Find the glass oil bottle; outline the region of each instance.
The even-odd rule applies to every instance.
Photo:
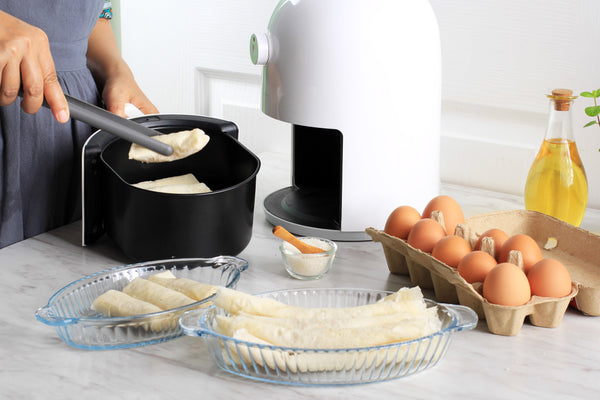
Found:
[[[525,209],[538,211],[562,220],[575,226],[579,226],[582,220],[586,209],[588,196],[588,186],[585,171],[576,146],[573,133],[571,110],[571,106],[575,97],[570,89],[555,89],[548,97],[550,101],[549,119],[546,133],[541,147],[529,171],[525,187]]]

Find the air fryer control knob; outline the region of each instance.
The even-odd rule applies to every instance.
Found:
[[[260,34],[252,34],[250,41],[250,53],[253,64],[258,65],[266,65],[269,59],[269,39],[267,34],[264,33]]]

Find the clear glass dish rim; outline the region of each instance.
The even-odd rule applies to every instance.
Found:
[[[134,263],[113,267],[93,273],[78,279],[68,284],[59,290],[50,297],[46,305],[39,308],[38,312],[43,309],[49,309],[61,294],[78,285],[82,282],[103,274],[111,274],[132,269],[155,266],[156,265],[170,263],[183,263],[193,261],[203,261],[209,263],[215,260],[224,259],[229,263],[232,261],[237,261],[239,268],[232,285],[239,281],[242,272],[248,268],[248,261],[239,257],[231,256],[217,256],[210,258],[179,258],[148,261]],[[182,311],[196,307],[213,299],[215,295],[214,294],[204,299],[184,306],[158,312],[132,316],[116,317],[91,317],[83,316],[59,317],[66,321],[72,320],[76,323],[95,324],[100,324],[104,325],[108,323],[113,324],[125,323]],[[46,319],[42,317],[36,312],[37,319],[44,323],[49,323]],[[62,325],[68,324],[66,322]]]
[[[211,314],[215,312],[218,307],[214,305],[203,311],[200,321],[200,328],[195,330],[198,337],[206,334],[222,340],[244,345],[248,347],[256,347],[262,349],[285,351],[302,352],[333,353],[367,351],[396,348],[396,347],[409,346],[414,343],[426,341],[436,336],[445,336],[453,334],[456,331],[467,329],[472,329],[472,326],[461,327],[458,322],[457,317],[451,312],[452,308],[469,308],[464,306],[439,303],[431,299],[423,298],[428,306],[437,306],[442,308],[446,312],[452,316],[452,322],[446,327],[434,333],[420,338],[382,345],[366,347],[340,348],[313,348],[287,347],[270,345],[255,343],[233,338],[216,332],[209,326],[207,320]],[[344,288],[328,288],[317,287],[313,288],[282,289],[263,292],[255,294],[262,297],[270,294],[279,293],[303,291],[349,291],[364,292],[366,291],[388,295],[396,292],[376,289]],[[196,312],[200,310],[191,310],[190,313]],[[185,312],[180,319],[184,318]],[[476,318],[474,324],[478,323]],[[183,330],[187,334],[186,329]]]

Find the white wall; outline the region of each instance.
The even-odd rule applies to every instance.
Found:
[[[547,95],[553,88],[566,87],[578,92],[600,87],[600,0],[431,0],[441,31],[443,66],[442,151],[441,166],[442,179],[447,182],[521,195],[527,172],[544,135],[547,113]],[[265,31],[276,0],[236,0],[222,1],[200,0],[177,0],[178,8],[166,7],[159,0],[121,0],[121,43],[124,57],[129,62],[141,85],[163,113],[198,113],[233,120],[240,128],[240,139],[254,151],[289,151],[289,127],[260,114],[260,68],[251,64],[248,49],[250,34]],[[575,103],[575,135],[587,174],[590,187],[589,205],[600,209],[600,131],[598,127],[580,128],[587,120],[582,109],[590,100],[578,99]]]
[[[121,12],[120,14],[121,6],[121,0],[110,0],[113,8],[113,16],[111,20],[111,25],[119,48],[121,48]]]

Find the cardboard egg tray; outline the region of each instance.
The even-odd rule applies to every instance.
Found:
[[[394,274],[409,275],[412,283],[426,289],[433,289],[439,302],[458,303],[472,308],[481,320],[486,319],[490,332],[502,335],[517,335],[527,317],[534,326],[555,327],[559,325],[570,302],[585,314],[596,316],[600,315],[600,236],[540,213],[526,210],[512,210],[480,215],[467,218],[465,222],[477,237],[487,230],[493,228],[503,229],[509,236],[519,233],[525,233],[534,238],[540,247],[544,258],[553,258],[562,262],[569,270],[572,280],[572,290],[570,295],[562,298],[534,297],[524,306],[512,307],[493,304],[486,301],[481,294],[481,283],[470,284],[463,279],[455,269],[437,260],[429,254],[408,245],[406,241],[372,228],[365,229],[373,240],[382,244],[389,270]],[[548,249],[544,247],[550,238],[556,239],[556,246]]]

